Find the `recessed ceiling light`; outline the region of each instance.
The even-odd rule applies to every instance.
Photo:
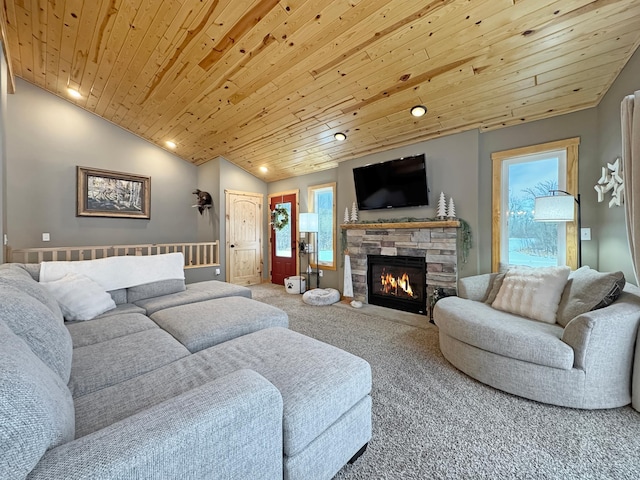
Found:
[[[335,140],[339,141],[343,141],[346,140],[347,137],[346,134],[342,133],[343,132],[339,132],[334,135]]]
[[[262,173],[266,173],[268,172],[268,168],[264,166],[262,166],[259,168]]]
[[[427,109],[425,106],[421,105],[417,105],[413,107],[412,107],[410,111],[412,115],[416,117],[420,117],[426,114],[427,113]]]
[[[67,90],[69,95],[75,98],[81,98],[82,95],[76,90],[71,88],[68,88]]]
[[[165,143],[167,147],[172,148],[170,149],[174,149],[176,148],[176,144],[172,141],[166,141]]]

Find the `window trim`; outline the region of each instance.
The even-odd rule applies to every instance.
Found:
[[[502,162],[515,157],[538,154],[552,151],[565,150],[566,156],[566,191],[576,197],[578,193],[578,166],[580,137],[575,137],[567,139],[492,153],[492,223],[492,271],[497,273],[500,269],[501,259],[501,238],[502,200],[501,196],[502,186]],[[574,270],[578,268],[578,260],[577,256],[579,236],[577,230],[577,220],[566,223],[566,251],[565,256],[567,265]]]
[[[321,263],[323,262],[317,262],[321,268],[329,270],[337,270],[337,216],[336,218],[337,205],[336,201],[337,185],[336,181],[323,184],[308,186],[308,208],[309,212],[315,212],[314,197],[315,197],[314,192],[317,190],[321,190],[331,188],[333,197],[332,202],[332,213],[333,217],[332,221],[333,229],[332,227],[333,258],[331,264]],[[312,268],[317,268],[316,262],[312,262]]]

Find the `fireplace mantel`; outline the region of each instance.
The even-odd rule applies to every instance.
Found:
[[[393,222],[385,223],[387,222],[375,223],[357,223],[341,224],[340,227],[345,230],[352,229],[360,229],[373,230],[380,229],[384,230],[391,229],[406,229],[441,228],[455,228],[460,227],[460,222],[457,220],[440,220],[436,221],[412,222]]]

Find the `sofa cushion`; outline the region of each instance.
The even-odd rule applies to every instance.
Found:
[[[469,345],[507,357],[545,366],[567,370],[573,368],[574,358],[574,350],[561,340],[563,328],[557,324],[551,324],[535,321],[493,308],[485,303],[454,297],[447,297],[440,300],[434,308],[434,319],[441,332]]]
[[[484,302],[490,305],[494,302],[501,287],[503,283],[506,273],[498,273],[494,274],[492,280],[490,289]]]
[[[122,289],[111,290],[106,293],[110,294],[116,305],[119,305],[128,303],[127,296],[127,289],[125,288],[120,288]]]
[[[275,326],[288,327],[288,316],[283,310],[261,302],[244,297],[236,296],[193,303],[161,310],[151,315],[151,319],[184,345],[192,352],[196,352],[231,339],[266,328]]]
[[[98,343],[77,348],[73,350],[73,361],[70,380],[68,385],[74,397],[78,397],[132,378],[160,367],[190,354],[188,350],[166,332],[160,329],[150,329]]]
[[[90,345],[110,340],[116,338],[159,327],[147,317],[139,313],[127,313],[129,314],[114,315],[102,318],[98,321],[86,322],[72,322],[66,324],[71,336],[74,348]]]
[[[563,266],[559,267],[543,267],[539,268],[517,267],[507,271],[495,300],[492,304],[493,308],[523,316],[548,323],[556,323],[556,314],[562,293],[567,281],[570,271],[569,267]]]
[[[471,299],[475,301],[486,301],[487,298],[490,292],[495,279],[498,274],[496,273],[486,273],[488,274],[483,274],[460,278],[457,283],[457,295],[463,298]]]
[[[145,309],[147,314],[150,315],[160,310],[176,306],[218,298],[234,296],[243,296],[251,299],[251,290],[246,287],[219,281],[213,280],[188,284],[184,291],[152,298],[136,301],[135,304]]]
[[[0,283],[12,286],[29,295],[38,300],[51,310],[56,318],[63,320],[63,315],[56,300],[43,286],[33,279],[25,269],[13,264],[3,264],[4,269],[0,269]]]
[[[557,321],[560,325],[565,326],[578,315],[610,305],[620,296],[625,285],[625,278],[623,272],[600,272],[587,266],[583,266],[570,274],[559,305],[557,315]]]
[[[176,361],[149,372],[74,399],[76,414],[76,438],[82,437],[106,427],[151,407],[218,378],[214,366],[207,365],[205,361],[195,355],[189,355]]]
[[[73,273],[69,273],[57,280],[41,283],[57,300],[66,320],[90,320],[98,315],[117,307],[112,297],[97,283],[85,275]]]
[[[0,264],[0,278],[8,274],[21,275],[19,276],[31,277],[30,273],[25,269],[25,264],[13,263],[7,263],[3,264]]]
[[[250,368],[263,376],[278,388],[283,397],[284,407],[283,425],[284,433],[284,454],[291,456],[301,450],[367,396],[371,389],[371,371],[368,363],[364,360],[330,345],[280,327],[274,327],[249,334],[212,347],[130,380],[76,399],[78,436],[85,435],[195,387],[238,370]]]
[[[7,263],[0,265],[0,271],[5,269],[9,270],[13,270],[21,273],[25,273],[38,283],[39,278],[40,264],[38,263],[33,264],[27,263]]]
[[[62,321],[53,314],[51,310],[39,301],[14,287],[8,285],[0,284],[0,296],[2,300],[0,304],[0,318],[5,321],[7,325],[18,337],[22,338],[33,352],[41,361],[58,374],[64,383],[68,382],[71,369],[72,355],[72,344],[70,335]]]
[[[171,294],[184,291],[186,288],[184,279],[170,279],[168,280],[158,281],[136,286],[130,287],[127,290],[127,298],[129,303],[134,303],[140,300]]]
[[[117,304],[116,308],[107,311],[101,314],[94,318],[94,320],[105,318],[111,316],[125,314],[135,313],[146,314],[146,311],[142,308],[136,305],[128,303],[121,304]]]
[[[285,455],[290,456],[297,454],[359,402],[368,395],[371,389],[371,372],[369,364],[364,360],[338,348],[284,328],[274,327],[237,338],[195,354],[201,357],[221,375],[243,368],[254,370],[275,385],[282,395],[284,407],[283,420],[283,449]]]
[[[0,439],[0,479],[25,478],[48,449],[73,440],[75,432],[75,419],[73,402],[67,385],[35,355],[24,341],[14,334],[6,324],[0,320],[0,395],[0,419],[2,419]]]

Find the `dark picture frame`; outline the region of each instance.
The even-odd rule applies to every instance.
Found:
[[[132,218],[150,219],[150,189],[151,177],[77,166],[77,209],[76,216]]]

